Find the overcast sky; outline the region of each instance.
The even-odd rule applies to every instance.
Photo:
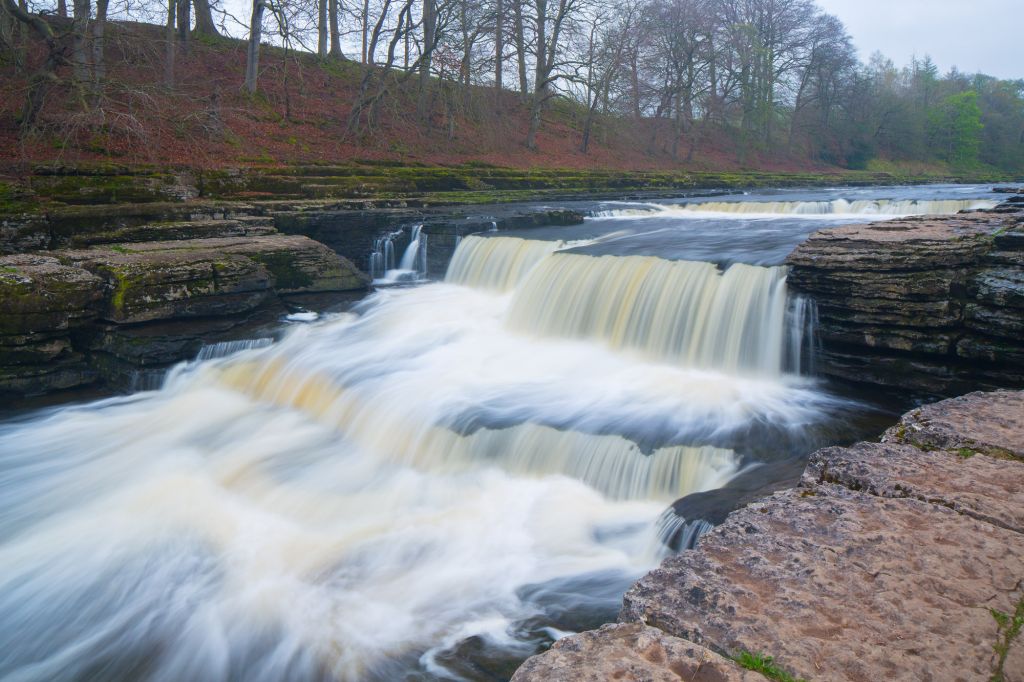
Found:
[[[877,49],[900,65],[908,63],[912,55],[930,55],[943,73],[954,66],[964,72],[973,73],[978,71],[1002,78],[1024,78],[1024,3],[1020,0],[816,0],[821,7],[844,21],[864,61]]]

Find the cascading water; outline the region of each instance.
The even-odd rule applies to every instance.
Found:
[[[399,267],[402,271],[411,271],[421,278],[427,274],[427,235],[423,233],[423,224],[413,226],[411,233],[410,243],[403,255]]]
[[[394,240],[403,234],[402,229],[384,233],[375,238],[372,252],[369,259],[369,274],[372,279],[380,279],[389,271],[395,269],[395,253]]]
[[[510,237],[483,237],[470,235],[460,242],[447,271],[445,282],[461,284],[502,292],[509,291],[519,283],[526,274],[542,260],[565,245],[562,241],[536,241]]]
[[[637,350],[654,360],[667,360],[698,368],[778,374],[781,370],[785,342],[786,296],[784,267],[768,268],[738,264],[721,273],[712,264],[681,261],[667,261],[652,257],[595,257],[571,254],[554,254],[531,271],[515,295],[510,312],[510,326],[513,330],[574,338],[598,338],[614,348]]]
[[[471,235],[460,241],[444,282],[380,289],[349,313],[288,327],[280,339],[212,346],[169,373],[161,390],[32,414],[0,426],[0,680],[285,680],[501,679],[507,660],[525,658],[559,635],[614,619],[624,589],[666,553],[659,539],[690,547],[711,524],[662,512],[690,492],[716,495],[755,473],[768,457],[799,458],[817,443],[814,429],[835,429],[852,408],[797,372],[813,354],[814,303],[787,295],[785,268],[733,262],[729,265],[624,253],[596,255],[587,250],[622,246],[585,224],[572,242]],[[410,243],[396,268],[393,232],[378,241],[377,279],[394,270],[425,274],[426,234],[412,227]]]
[[[394,241],[404,234],[404,229],[386,233],[375,239],[373,252],[370,257],[370,274],[375,283],[383,285],[390,284],[415,282],[425,279],[427,275],[427,236],[423,231],[423,224],[418,224],[410,227],[410,241],[396,267]]]
[[[835,199],[828,201],[778,201],[772,202],[750,201],[706,201],[678,204],[629,204],[620,208],[603,209],[594,213],[598,217],[669,217],[701,213],[712,213],[757,216],[805,216],[840,215],[886,217],[956,213],[962,210],[991,208],[997,205],[995,201],[972,199],[916,200],[869,199],[857,200]]]

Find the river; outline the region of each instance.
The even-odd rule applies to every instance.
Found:
[[[808,234],[828,225],[994,205],[990,185],[763,192],[685,201],[571,203],[593,214],[582,226],[484,234],[463,239],[444,280],[384,287],[347,312],[288,326],[278,340],[214,348],[169,373],[160,389],[22,413],[0,424],[0,680],[505,680],[519,662],[560,636],[614,619],[625,588],[669,552],[662,541],[684,522],[665,510],[687,494],[725,489],[739,477],[772,485],[795,476],[813,448],[873,435],[880,406],[813,376],[813,305],[787,293],[782,259]],[[416,252],[401,260],[411,268],[423,260]],[[415,248],[428,248],[416,229]]]

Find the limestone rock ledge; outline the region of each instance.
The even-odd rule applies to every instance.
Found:
[[[1024,392],[1000,391],[944,401],[912,412],[886,434],[886,442],[823,449],[812,455],[798,488],[779,492],[731,514],[723,524],[701,538],[697,549],[670,558],[640,580],[626,593],[619,621],[658,631],[671,641],[705,648],[730,659],[745,650],[774,656],[777,664],[797,677],[813,680],[1024,680],[1023,639],[1012,627],[1013,614],[1024,614],[1024,461],[1008,456],[1024,445]],[[600,679],[591,672],[644,657],[645,647],[604,630],[575,636],[522,666],[516,682],[547,679],[572,680]],[[575,671],[565,667],[571,659],[580,663]],[[624,679],[663,679],[653,675]]]
[[[558,641],[547,654],[530,658],[513,676],[512,682],[575,680],[581,682],[605,682],[609,680],[634,682],[764,682],[761,675],[742,669],[733,662],[703,647],[638,623],[605,625],[600,630],[584,632]]]
[[[265,226],[259,226],[256,235],[136,242],[0,256],[0,397],[38,394],[90,384],[115,365],[134,364],[148,352],[165,364],[188,358],[202,343],[201,335],[207,331],[218,332],[241,324],[280,294],[366,290],[370,279],[346,259],[307,237],[265,234]],[[169,323],[202,320],[196,329],[170,330]],[[237,223],[221,226],[230,231],[238,228]]]
[[[788,283],[793,291],[813,298],[817,304],[822,351],[818,369],[825,374],[849,381],[889,386],[948,397],[976,388],[1021,388],[1024,383],[1024,205],[1004,204],[991,211],[967,212],[953,216],[925,216],[820,230],[790,254]]]

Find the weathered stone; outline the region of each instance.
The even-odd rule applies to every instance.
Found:
[[[741,668],[731,661],[705,648],[641,624],[605,625],[599,630],[580,633],[557,641],[548,652],[529,658],[515,673],[511,682],[605,682],[612,679],[634,682],[763,682],[764,677]]]
[[[822,352],[817,367],[822,373],[849,381],[905,388],[930,394],[951,395],[974,388],[1013,387],[1024,385],[1024,372],[1012,369],[1024,355],[1024,264],[1012,235],[1017,235],[1017,216],[985,210],[942,217],[924,217],[826,229],[815,233],[786,259],[791,268],[787,281],[794,291],[812,297],[817,305]],[[1009,364],[1011,371],[999,371]]]
[[[885,432],[882,442],[903,443],[923,448],[932,448],[953,451],[966,450],[1000,456],[1005,454],[1024,459],[1024,391],[996,391],[987,393],[978,392],[924,406],[903,415],[898,424]]]
[[[80,266],[106,279],[111,289],[103,315],[105,319],[120,323],[135,323],[155,320],[236,314],[252,310],[264,302],[272,289],[282,293],[345,290],[366,287],[368,279],[353,266],[326,247],[305,237],[272,235],[263,237],[246,237],[135,243],[128,245],[56,252],[64,262]]]
[[[976,301],[990,306],[1009,307],[1024,309],[1024,270],[1016,268],[985,269],[968,282],[968,292]],[[1024,312],[1020,312],[1020,317],[1024,318]]]
[[[787,278],[787,282],[798,287],[812,286],[819,297],[842,300],[853,298],[911,300],[948,300],[953,286],[962,280],[962,273],[951,269],[882,271],[866,276],[864,272],[854,270],[846,271],[842,270],[795,268]]]
[[[1024,345],[1016,341],[1007,339],[997,339],[975,335],[970,335],[959,340],[956,345],[956,354],[965,359],[986,361],[994,364],[998,363],[1004,366],[1012,366],[1018,368],[1015,373],[1020,373],[1020,368],[1024,367]]]
[[[1010,644],[1009,650],[1003,666],[1003,682],[1024,682],[1024,638],[1019,634]]]
[[[370,283],[369,278],[349,261],[324,245],[306,237],[295,235],[286,235],[253,239],[223,240],[203,240],[215,248],[221,249],[226,253],[243,255],[263,265],[273,277],[273,286],[278,293],[321,292],[326,291],[347,291],[365,289]]]
[[[245,256],[227,254],[203,244],[199,242],[174,242],[170,248],[160,248],[164,242],[121,247],[59,252],[65,262],[75,264],[106,279],[111,291],[101,317],[119,323],[135,323],[161,319],[236,314],[250,310],[261,304],[270,292],[271,278],[264,268]]]
[[[863,325],[888,325],[908,327],[937,328],[955,327],[962,319],[963,314],[959,303],[951,300],[943,301],[907,301],[903,302],[886,299],[866,299],[852,298],[838,303],[831,299],[823,299],[818,302],[819,315],[828,320]]]
[[[964,448],[956,452],[941,450],[924,451],[917,446],[889,443],[860,443],[848,448],[832,447],[817,451],[811,456],[803,477],[803,486],[809,489],[821,483],[834,483],[853,490],[863,491],[875,496],[893,498],[911,498],[943,506],[976,519],[1024,534],[1024,463],[1009,462],[975,454],[974,450]]]
[[[955,268],[972,262],[992,248],[995,234],[1003,228],[1003,218],[996,214],[980,212],[939,218],[927,216],[859,225],[849,225],[819,231],[793,251],[786,261],[795,268],[803,267],[847,271],[907,270],[925,271],[938,267]]]
[[[0,336],[30,334],[43,330],[65,330],[97,315],[92,307],[102,296],[102,280],[81,269],[64,265],[58,259],[48,256],[28,254],[0,257]]]
[[[1012,339],[1024,339],[1024,311],[1016,308],[996,308],[969,302],[965,307],[965,324],[970,329],[991,335],[1004,337]]]
[[[0,405],[24,396],[40,395],[51,392],[76,388],[94,383],[99,377],[98,372],[87,364],[81,355],[75,354],[55,362],[49,362],[40,366],[18,366],[8,367],[0,366]]]
[[[142,242],[187,239],[201,239],[225,237],[266,236],[276,232],[271,219],[257,216],[220,220],[204,219],[192,221],[180,221],[124,227],[102,232],[88,232],[72,236],[69,243],[74,247],[133,242]]]
[[[875,348],[943,355],[949,353],[958,340],[959,334],[954,331],[924,328],[910,328],[876,325],[860,325],[852,323],[844,323],[830,318],[823,322],[819,322],[818,331],[819,337],[827,342]]]
[[[823,483],[811,489],[785,491],[733,514],[724,524],[702,538],[699,549],[666,560],[660,568],[643,577],[626,595],[620,620],[641,622],[731,656],[743,650],[771,653],[782,667],[808,679],[847,680],[911,679],[918,680],[988,680],[997,661],[993,648],[999,630],[988,609],[1010,610],[1024,594],[1019,568],[1024,565],[1024,535],[961,515],[945,507],[912,499],[885,499]]]

